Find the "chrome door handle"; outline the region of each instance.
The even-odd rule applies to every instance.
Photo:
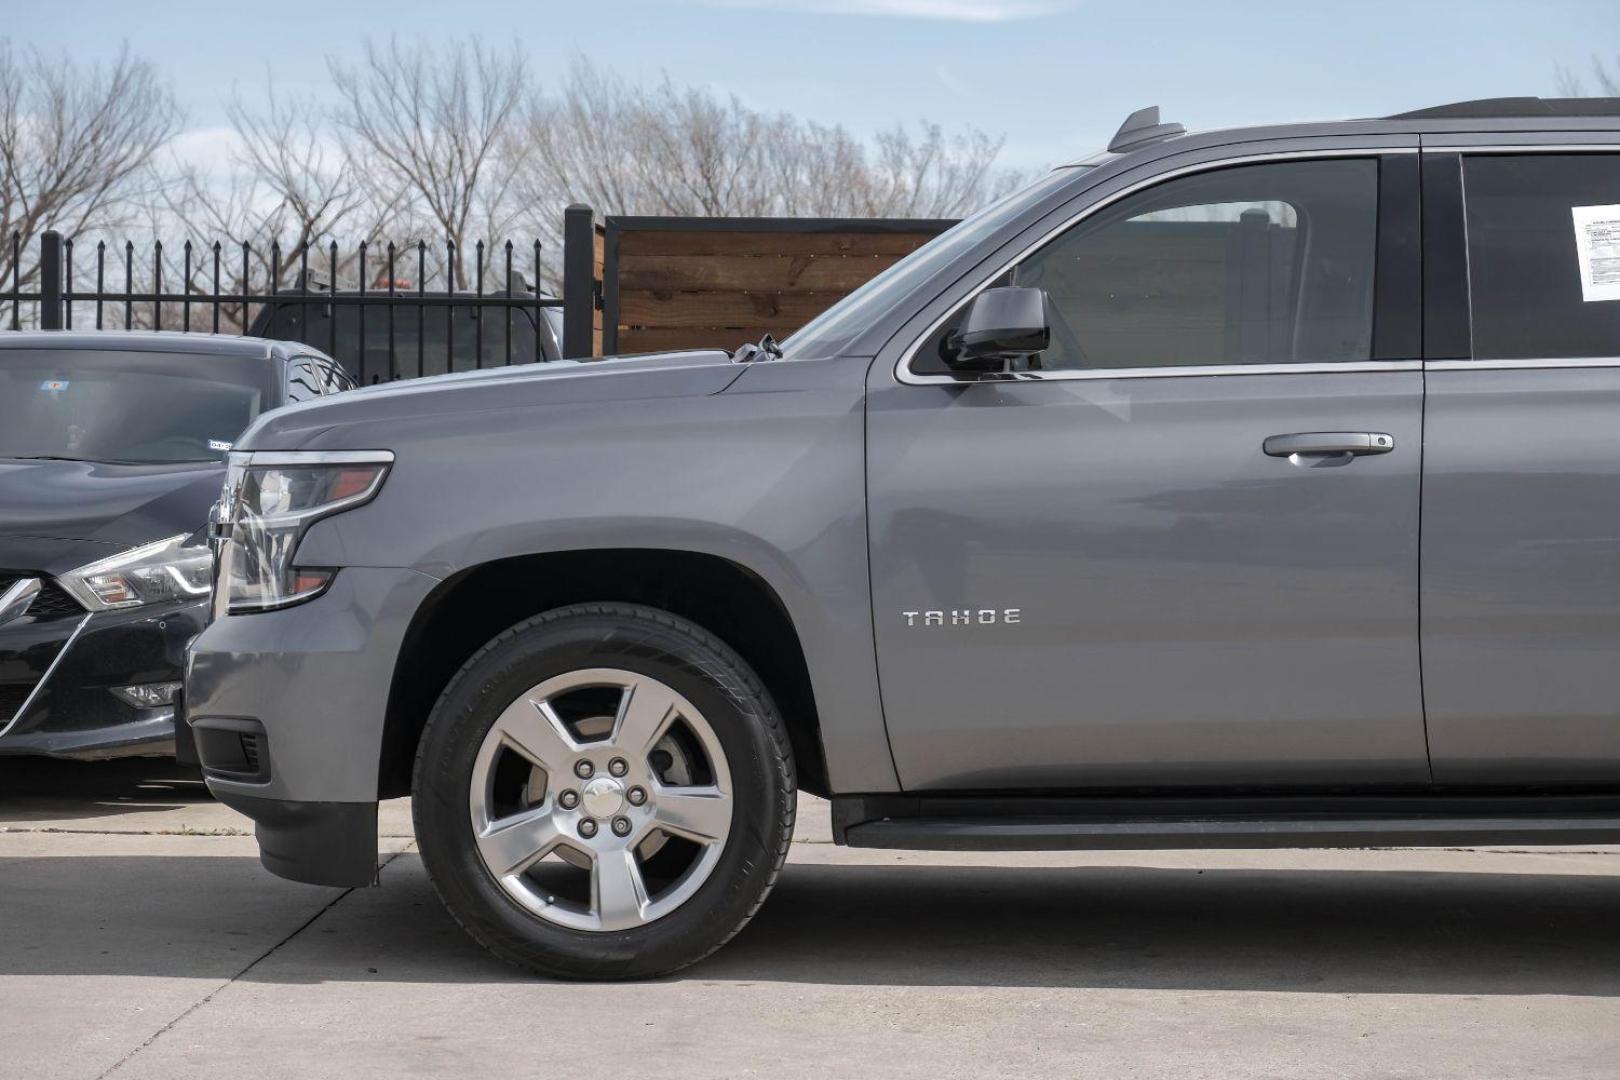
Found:
[[[1390,434],[1374,432],[1311,432],[1307,433],[1280,434],[1267,437],[1263,442],[1263,453],[1273,457],[1346,455],[1353,456],[1384,454],[1394,450],[1394,439]]]

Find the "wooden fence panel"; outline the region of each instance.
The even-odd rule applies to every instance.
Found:
[[[781,339],[954,223],[942,220],[640,218],[608,216],[605,223],[603,345],[607,352],[628,353],[690,348],[733,348],[769,333]]]

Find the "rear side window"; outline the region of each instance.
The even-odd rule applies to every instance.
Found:
[[[324,378],[309,359],[298,359],[289,366],[287,396],[289,401],[295,403],[311,400],[322,395],[324,391]]]
[[[1541,154],[1472,156],[1463,161],[1474,356],[1478,359],[1513,359],[1611,357],[1620,355],[1620,299],[1602,299],[1607,295],[1620,296],[1620,232],[1605,227],[1601,222],[1620,220],[1620,153],[1584,154],[1545,153]]]
[[[323,389],[325,394],[333,394],[340,393],[355,387],[355,382],[342,367],[334,362],[322,359],[316,362],[323,379]]]

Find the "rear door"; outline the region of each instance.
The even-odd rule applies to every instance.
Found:
[[[1434,780],[1446,784],[1575,784],[1620,781],[1620,148],[1610,134],[1567,139],[1580,149],[1531,145],[1470,149],[1427,147],[1424,155],[1427,396],[1422,529],[1422,645],[1424,689]]]

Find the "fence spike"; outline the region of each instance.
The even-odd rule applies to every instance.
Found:
[[[338,245],[335,239],[329,241],[328,256],[329,281],[328,286],[330,299],[335,302],[338,281],[337,266]],[[335,358],[337,337],[338,309],[334,302],[329,302],[329,337],[327,355]]]
[[[63,283],[63,294],[64,298],[63,309],[66,329],[73,329],[73,304],[74,282],[73,257],[73,241],[71,237],[63,239],[65,265]]]
[[[162,240],[154,240],[154,271],[153,314],[154,323],[152,328],[154,331],[161,330],[162,316]]]
[[[250,242],[244,239],[241,243],[242,255],[242,297],[239,324],[239,332],[240,336],[246,336],[250,321],[250,305],[247,298],[251,293],[250,280]]]
[[[95,325],[98,330],[103,328],[105,281],[105,262],[106,244],[103,239],[97,243],[96,268],[96,280]]]
[[[220,272],[222,248],[221,243],[216,240],[213,244],[213,276],[212,280],[213,288],[212,320],[211,322],[212,332],[218,333],[220,326]]]

